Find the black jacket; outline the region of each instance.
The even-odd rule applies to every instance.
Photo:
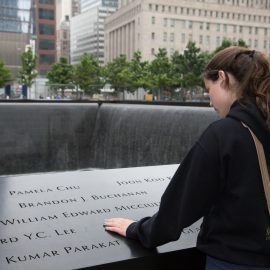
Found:
[[[249,131],[242,125],[241,120],[251,128],[263,145],[268,165],[270,164],[270,132],[265,123],[263,116],[254,103],[246,103],[245,105],[235,102],[226,118],[216,121],[209,126],[194,145],[177,170],[162,196],[159,211],[151,217],[147,217],[130,225],[127,230],[127,237],[140,240],[145,247],[155,247],[178,239],[183,228],[187,227],[202,217],[204,217],[197,242],[198,249],[213,257],[236,264],[270,267],[270,218],[268,212],[255,145]]]

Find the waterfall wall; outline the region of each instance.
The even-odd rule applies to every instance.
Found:
[[[39,172],[73,170],[89,168],[118,168],[142,166],[171,164],[180,163],[187,152],[206,127],[218,117],[211,108],[161,105],[133,104],[63,103],[0,103],[0,174],[15,174]]]

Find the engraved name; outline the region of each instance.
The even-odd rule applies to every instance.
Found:
[[[82,197],[80,198],[72,198],[66,199],[52,200],[48,201],[28,202],[21,202],[17,204],[21,207],[19,208],[33,208],[49,206],[55,205],[68,204],[78,203],[81,202],[81,199],[84,203],[85,199]]]
[[[13,197],[17,196],[26,195],[35,194],[48,193],[56,191],[67,191],[76,190],[80,190],[80,186],[58,186],[54,188],[44,188],[24,190],[11,190],[9,191],[9,195]]]
[[[146,191],[136,191],[134,192],[117,193],[110,194],[94,195],[90,195],[90,198],[94,200],[105,199],[111,199],[127,197],[136,196],[144,195],[148,195],[148,192]]]
[[[50,250],[38,252],[30,254],[20,255],[19,256],[15,255],[5,257],[7,265],[8,264],[12,264],[25,263],[30,261],[34,261],[51,258],[65,254],[76,254],[81,253],[90,252],[94,250],[100,250],[106,248],[110,248],[118,246],[120,246],[120,242],[117,240],[113,240],[105,242],[100,242],[92,243],[84,245],[76,246],[66,246],[61,250]]]

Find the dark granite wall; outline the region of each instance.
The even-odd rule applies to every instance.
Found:
[[[34,172],[39,172],[76,169],[88,167],[91,147],[90,143],[95,125],[96,116],[98,108],[98,104],[32,104],[26,103],[24,104],[9,103],[0,105],[0,174],[16,174]]]
[[[1,103],[0,108],[0,174],[17,174],[34,172],[74,170],[88,168],[119,168],[180,163],[187,152],[208,124],[217,119],[217,115],[211,108],[156,105],[117,104],[104,104],[100,105],[93,103]]]

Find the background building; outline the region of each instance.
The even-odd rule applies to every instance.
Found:
[[[55,0],[35,0],[35,23],[34,32],[36,43],[36,49],[35,53],[37,54],[38,58],[38,64],[37,66],[38,72],[41,77],[46,75],[50,68],[56,61],[56,7]]]
[[[118,6],[118,0],[81,0],[81,14],[72,18],[71,19],[70,29],[71,29],[70,37],[71,41],[71,63],[75,64],[79,62],[80,58],[83,53],[92,53],[96,55],[102,65],[104,62],[104,22],[105,18],[115,12]]]
[[[56,48],[57,52],[57,62],[61,56],[67,58],[68,62],[70,62],[70,18],[79,14],[80,14],[80,0],[57,0],[56,6],[57,18],[56,22],[57,42]]]
[[[30,0],[0,0],[0,59],[3,60],[6,65],[12,73],[13,81],[15,79],[19,70],[21,66],[20,53],[24,52],[26,44],[29,44],[31,36],[32,36],[33,24],[31,9],[32,1]]]
[[[242,39],[252,48],[264,51],[268,56],[270,52],[270,0],[264,0],[259,1],[251,0],[173,0],[169,1],[163,0],[120,0],[119,5],[120,9],[115,13],[106,19],[105,26],[105,62],[109,62],[121,54],[126,54],[130,60],[135,50],[141,50],[143,59],[148,60],[153,59],[159,48],[166,48],[170,56],[175,51],[183,52],[189,40],[196,42],[196,45],[204,51],[213,51],[219,46],[224,38],[228,38],[235,41]]]

